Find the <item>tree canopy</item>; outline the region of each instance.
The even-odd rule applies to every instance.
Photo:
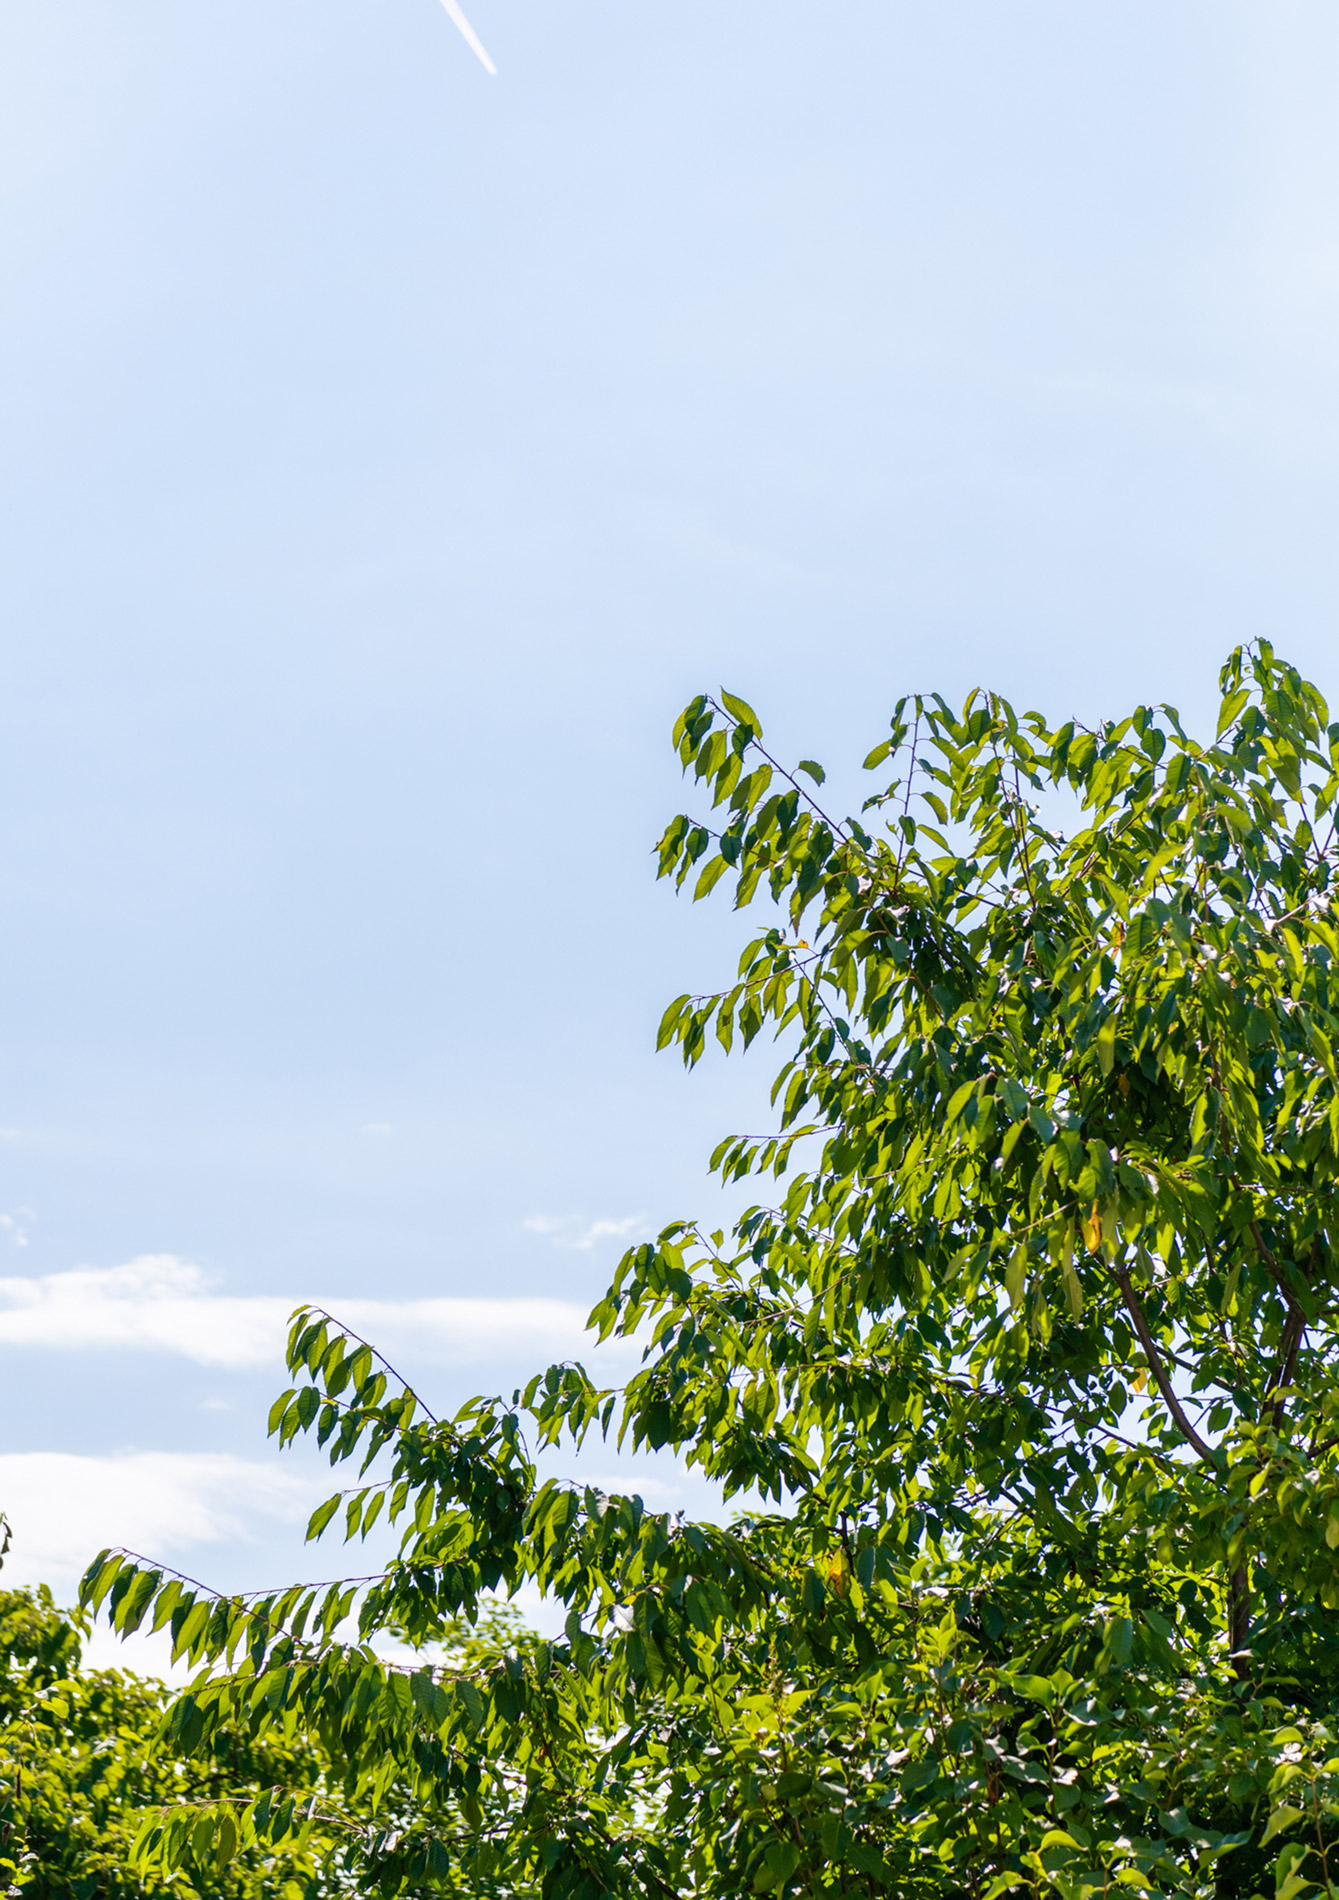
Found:
[[[89,1670],[81,1667],[81,1622],[58,1611],[47,1589],[0,1591],[0,1712],[4,1741],[0,1780],[0,1876],[5,1892],[39,1900],[136,1900],[147,1888],[130,1862],[130,1850],[150,1804],[177,1804],[227,1791],[254,1802],[268,1786],[312,1792],[320,1783],[320,1761],[301,1739],[287,1745],[275,1734],[257,1738],[235,1729],[217,1747],[185,1759],[160,1746],[159,1732],[168,1694],[162,1685],[115,1669]],[[310,1834],[291,1854],[257,1845],[220,1865],[212,1855],[203,1891],[210,1900],[294,1900],[338,1891],[321,1876],[329,1842]],[[185,1868],[176,1871],[170,1890],[188,1900],[200,1891]],[[150,1878],[149,1891],[165,1891],[160,1880]]]
[[[1334,1380],[1339,1112],[1339,934],[1332,899],[1339,734],[1318,691],[1262,643],[1229,657],[1215,739],[1197,741],[1165,705],[1086,729],[977,692],[958,713],[937,696],[902,699],[866,763],[876,788],[855,818],[827,815],[822,768],[773,758],[751,706],[729,693],[694,699],[673,734],[703,809],[673,819],[659,845],[659,872],[698,899],[724,885],[761,923],[720,992],[674,1000],[659,1033],[691,1066],[714,1036],[726,1049],[780,1037],[773,1130],[722,1141],[711,1164],[727,1182],[758,1181],[758,1200],[727,1234],[680,1222],[625,1255],[591,1322],[598,1337],[650,1337],[640,1369],[617,1390],[570,1363],[439,1420],[367,1345],[312,1309],[294,1319],[288,1389],[269,1420],[281,1444],[310,1433],[357,1482],[315,1513],[310,1531],[364,1535],[381,1514],[405,1528],[398,1557],[370,1583],[217,1598],[139,1557],[103,1552],[84,1587],[117,1628],[166,1627],[199,1673],[168,1716],[174,1746],[217,1750],[226,1736],[315,1736],[357,1800],[395,1810],[358,1837],[364,1888],[628,1900],[690,1895],[999,1896],[1339,1894],[1339,1389]],[[729,1522],[697,1522],[536,1472],[536,1456],[596,1434],[629,1448],[668,1447],[718,1485]],[[564,1634],[493,1653],[394,1663],[374,1647],[388,1628],[421,1645],[528,1582],[561,1607]],[[145,1824],[141,1864],[166,1869],[206,1850],[222,1809],[186,1806]],[[264,1841],[275,1811],[248,1801],[227,1810],[238,1839]]]
[[[143,1900],[145,1894],[191,1900],[337,1900],[358,1890],[359,1841],[370,1825],[380,1828],[405,1807],[405,1791],[397,1786],[381,1797],[375,1817],[365,1803],[347,1803],[341,1782],[314,1739],[273,1726],[258,1736],[239,1724],[217,1733],[212,1748],[175,1748],[162,1732],[171,1693],[162,1683],[116,1669],[88,1669],[81,1660],[86,1618],[58,1610],[47,1588],[0,1591],[0,1874],[4,1892],[34,1900]],[[531,1640],[513,1609],[494,1605],[475,1628],[457,1624],[445,1630],[439,1651],[465,1667],[485,1666],[506,1650]],[[202,1838],[186,1843],[172,1866],[154,1865],[131,1852],[147,1815],[166,1809],[190,1816]],[[484,1900],[497,1889],[482,1884],[470,1890]],[[513,1885],[509,1896],[530,1891]]]

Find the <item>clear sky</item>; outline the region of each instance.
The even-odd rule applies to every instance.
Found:
[[[655,885],[647,849],[681,797],[667,729],[688,696],[722,682],[754,703],[778,747],[824,760],[847,800],[900,692],[988,685],[1053,712],[1093,717],[1168,698],[1202,721],[1226,650],[1264,633],[1339,700],[1339,15],[1330,3],[797,0],[468,0],[498,75],[488,76],[435,0],[7,0],[0,12],[0,872],[5,914],[0,1086],[0,1498],[17,1530],[7,1578],[46,1576],[64,1592],[99,1543],[125,1540],[232,1587],[330,1570],[298,1547],[313,1472],[264,1443],[282,1313],[307,1296],[363,1318],[443,1404],[576,1349],[574,1326],[630,1236],[721,1207],[704,1162],[716,1139],[763,1116],[766,1055],[685,1075],[651,1046],[663,1003],[731,970],[741,925]]]

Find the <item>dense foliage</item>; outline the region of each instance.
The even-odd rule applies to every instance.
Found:
[[[167,1890],[160,1878],[143,1878],[129,1864],[131,1846],[148,1806],[228,1793],[246,1802],[269,1787],[312,1794],[319,1782],[318,1764],[308,1748],[235,1732],[219,1739],[213,1751],[184,1760],[160,1748],[158,1736],[169,1693],[159,1684],[119,1671],[81,1668],[79,1623],[57,1610],[48,1591],[0,1591],[0,1878],[6,1892],[40,1900],[122,1900]],[[211,1856],[206,1883],[199,1888],[185,1866],[172,1881],[170,1891],[187,1898],[198,1891],[213,1900],[298,1900],[332,1891],[318,1875],[325,1841],[277,1853],[254,1847],[234,1858]]]
[[[390,1788],[375,1819],[365,1806],[347,1802],[318,1745],[271,1730],[258,1738],[239,1726],[216,1735],[211,1749],[180,1749],[165,1743],[162,1730],[172,1694],[161,1683],[116,1669],[86,1669],[81,1663],[82,1618],[58,1611],[47,1589],[0,1591],[0,1878],[4,1891],[33,1900],[140,1900],[169,1893],[187,1900],[332,1900],[358,1892],[362,1839],[370,1824],[381,1830],[403,1804],[401,1790]],[[514,1612],[493,1607],[475,1631],[464,1625],[447,1628],[442,1652],[464,1667],[484,1665],[529,1636]],[[186,1842],[172,1869],[133,1856],[132,1848],[147,1815],[166,1808],[207,1820],[198,1842]]]
[[[229,1737],[315,1736],[360,1801],[403,1791],[395,1825],[366,1831],[362,1878],[369,1888],[563,1896],[904,1895],[1339,1895],[1339,1392],[1334,1382],[1339,1106],[1339,940],[1331,897],[1339,736],[1318,693],[1263,645],[1228,660],[1216,740],[1200,744],[1164,706],[1088,731],[975,694],[958,714],[937,698],[903,700],[866,765],[881,778],[858,818],[827,817],[819,766],[780,767],[751,708],[728,693],[687,707],[674,739],[712,814],[676,818],[660,843],[660,870],[699,897],[732,879],[737,907],[771,901],[727,988],[672,1004],[660,1034],[692,1064],[713,1035],[728,1049],[774,1029],[784,1050],[773,1133],[724,1141],[712,1163],[726,1179],[777,1183],[727,1236],[681,1223],[626,1256],[592,1321],[599,1334],[652,1337],[627,1387],[603,1391],[575,1364],[439,1422],[364,1344],[315,1311],[298,1316],[289,1345],[294,1384],[271,1414],[281,1443],[308,1431],[359,1479],[312,1520],[362,1534],[381,1512],[406,1526],[400,1557],[369,1587],[218,1600],[126,1553],[103,1554],[85,1587],[118,1627],[167,1626],[201,1673],[169,1717],[175,1747],[210,1750]],[[676,1451],[748,1510],[727,1527],[648,1512],[639,1500],[536,1477],[534,1454],[592,1434]],[[529,1580],[566,1609],[565,1635],[506,1653],[403,1666],[379,1659],[372,1642],[388,1626],[422,1641]],[[210,1818],[188,1809],[145,1828],[144,1865],[171,1866]],[[246,1839],[273,1824],[248,1808]]]

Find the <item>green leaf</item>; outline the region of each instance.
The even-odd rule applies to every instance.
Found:
[[[826,775],[821,765],[812,760],[802,759],[799,763],[797,769],[805,773],[821,786],[825,781]]]
[[[1128,1665],[1132,1656],[1133,1634],[1133,1622],[1129,1616],[1121,1615],[1108,1620],[1105,1632],[1105,1643],[1114,1663],[1122,1668]]]
[[[1025,1244],[1020,1244],[1012,1252],[1005,1266],[1005,1287],[1011,1306],[1015,1312],[1021,1308],[1024,1296],[1028,1261],[1028,1251]]]
[[[749,705],[740,698],[722,689],[721,698],[726,711],[737,721],[752,728],[754,735],[758,737],[762,735],[761,723]]]
[[[1280,1833],[1286,1831],[1305,1818],[1305,1809],[1280,1804],[1271,1811],[1267,1827],[1261,1838],[1261,1845],[1267,1844]]]
[[[341,1495],[337,1494],[322,1503],[312,1514],[309,1520],[306,1532],[306,1541],[313,1541],[319,1537],[335,1515],[342,1501]]]
[[[1040,1675],[1023,1673],[1011,1677],[1011,1685],[1018,1693],[1031,1700],[1048,1705],[1055,1700],[1055,1688],[1050,1679]]]
[[[1115,1020],[1109,1019],[1101,1025],[1096,1038],[1096,1049],[1103,1077],[1109,1077],[1113,1067],[1117,1029]]]
[[[675,1032],[685,1012],[689,1007],[692,1000],[690,995],[684,994],[674,1000],[664,1012],[657,1032],[656,1047],[658,1051],[662,1049],[674,1038]]]
[[[233,1815],[225,1808],[221,1808],[217,1817],[214,1842],[215,1863],[220,1872],[228,1865],[235,1856],[239,1845],[238,1829]]]
[[[1215,736],[1220,739],[1237,719],[1250,698],[1249,688],[1242,688],[1223,699],[1221,707]]]

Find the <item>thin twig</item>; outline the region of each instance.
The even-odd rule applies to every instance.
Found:
[[[1274,1255],[1263,1239],[1256,1221],[1252,1218],[1248,1223],[1248,1227],[1260,1256],[1277,1288],[1291,1312],[1304,1321],[1305,1317],[1304,1310],[1288,1285]]]
[[[828,817],[812,795],[794,776],[771,755],[761,743],[755,732],[748,744],[763,757],[776,773],[783,777],[819,817],[834,835],[849,845],[852,841],[849,835],[838,822]],[[720,716],[729,721],[732,727],[747,724],[737,719],[713,699],[707,701]]]
[[[416,1392],[372,1343],[364,1339],[342,1323],[338,1318],[319,1306],[307,1305],[297,1310],[305,1314],[314,1314],[327,1321],[344,1337],[355,1341],[369,1352],[422,1410],[432,1424],[436,1425],[440,1422]],[[290,1370],[297,1371],[298,1367],[290,1366]],[[303,1369],[307,1369],[303,1360]]]

